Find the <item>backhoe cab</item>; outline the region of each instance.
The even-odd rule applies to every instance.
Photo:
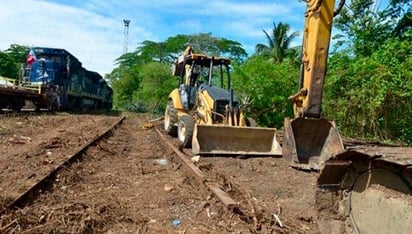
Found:
[[[230,154],[239,155],[281,155],[281,149],[276,137],[275,129],[253,127],[253,120],[244,116],[238,99],[234,96],[231,87],[230,66],[231,62],[228,58],[212,57],[206,55],[193,53],[193,49],[189,46],[174,64],[173,74],[179,77],[178,87],[171,92],[168,98],[168,104],[165,110],[164,130],[171,136],[177,136],[184,147],[192,147],[192,152],[197,155],[211,154],[216,155]]]

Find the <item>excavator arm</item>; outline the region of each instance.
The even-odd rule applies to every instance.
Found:
[[[335,0],[306,0],[307,6],[305,14],[305,19],[302,50],[302,62],[299,86],[298,92],[288,98],[293,103],[295,119],[285,119],[283,155],[289,162],[291,166],[309,170],[320,170],[323,162],[327,160],[331,155],[343,150],[343,143],[334,122],[321,118],[321,105],[326,72],[326,67],[332,27],[333,18],[337,13],[335,10]],[[342,0],[339,4],[337,10],[338,11],[342,8],[344,1]]]
[[[285,119],[282,153],[292,167],[310,170],[320,170],[315,204],[318,211],[318,224],[321,233],[411,233],[412,227],[412,148],[377,145],[357,145],[344,147],[339,133],[334,122],[326,119],[322,118],[321,106],[333,17],[338,13],[334,10],[335,0],[307,0],[307,9],[305,13],[305,24],[302,51],[302,65],[299,88],[298,92],[288,98],[293,102],[295,118],[291,119]],[[341,9],[345,1],[338,3],[337,12]]]
[[[300,116],[317,118],[321,118],[321,104],[326,71],[326,67],[330,42],[335,1],[333,0],[309,0],[307,3],[307,9],[305,13],[305,22],[303,38],[302,53],[302,67],[298,93],[289,98],[294,105],[295,118]]]

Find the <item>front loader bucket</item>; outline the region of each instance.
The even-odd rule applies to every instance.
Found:
[[[334,122],[324,119],[317,119],[302,117],[291,119],[286,118],[284,122],[284,126],[283,143],[282,147],[283,151],[283,156],[289,163],[293,167],[300,168],[306,170],[320,170],[325,162],[332,156],[342,151],[344,148],[342,140]]]
[[[192,140],[192,152],[197,155],[205,155],[209,154],[218,155],[263,155],[267,156],[274,155],[280,156],[282,152],[281,148],[276,139],[276,130],[271,128],[245,127],[238,127],[218,125],[200,125],[196,124],[195,127]]]

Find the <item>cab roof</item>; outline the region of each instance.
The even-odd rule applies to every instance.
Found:
[[[226,58],[218,57],[212,57],[202,54],[189,54],[191,55],[186,55],[184,58],[181,56],[178,61],[179,64],[183,63],[186,64],[192,64],[194,60],[194,62],[195,64],[208,67],[210,66],[212,59],[213,61],[213,66],[217,65],[221,65],[226,64],[224,65],[229,65],[231,64],[231,60]]]

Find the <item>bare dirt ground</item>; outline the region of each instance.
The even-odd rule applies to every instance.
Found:
[[[240,210],[235,212],[229,210],[201,183],[185,168],[173,152],[162,144],[162,140],[154,130],[141,128],[151,116],[139,114],[128,114],[122,124],[107,137],[97,143],[86,151],[81,160],[60,172],[47,190],[41,191],[38,197],[24,207],[4,213],[0,218],[0,233],[319,233],[314,201],[317,174],[299,171],[289,168],[282,158],[263,157],[246,159],[227,157],[216,157],[202,158],[196,165],[234,199],[239,203]],[[94,137],[113,123],[119,117],[105,114],[97,115],[78,115],[63,113],[54,115],[41,115],[0,119],[0,208],[32,184],[46,172],[48,168],[53,167],[78,147]],[[278,216],[282,225],[274,218],[273,213]]]

